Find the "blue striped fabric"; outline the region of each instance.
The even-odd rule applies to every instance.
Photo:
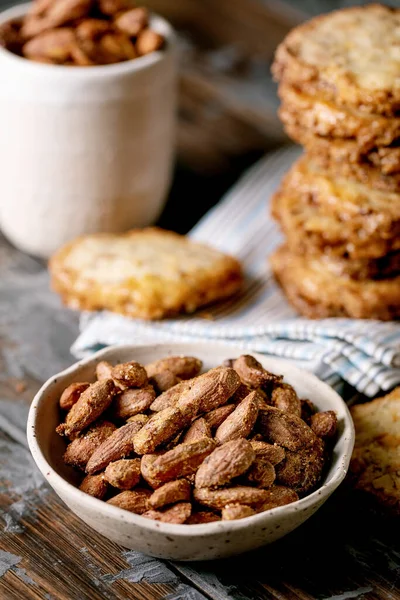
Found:
[[[287,302],[274,280],[268,265],[267,256],[281,242],[281,235],[269,215],[268,202],[284,173],[299,154],[299,148],[290,147],[271,154],[252,167],[226,195],[196,226],[190,233],[192,239],[208,243],[239,258],[244,266],[247,277],[243,291],[240,297],[193,315],[165,321],[149,323],[105,312],[83,314],[81,321],[81,334],[71,349],[75,355],[82,356],[103,346],[118,343],[140,343],[162,341],[193,341],[209,339],[223,340],[247,350],[271,354],[295,361],[312,370],[337,388],[343,380],[367,396],[373,396],[400,383],[400,324],[346,319],[328,319],[316,321],[299,318]]]

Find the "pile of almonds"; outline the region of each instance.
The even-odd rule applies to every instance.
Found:
[[[0,44],[12,52],[31,60],[53,64],[84,66],[102,65],[116,63],[133,59],[160,49],[164,43],[164,37],[149,27],[149,15],[147,9],[142,7],[134,7],[126,0],[34,0],[31,10],[21,19],[10,21],[0,26]]]
[[[81,490],[110,504],[154,520],[182,524],[194,524],[237,519],[293,502],[312,491],[320,481],[336,435],[337,420],[334,411],[318,412],[309,400],[300,400],[293,387],[283,381],[283,377],[269,372],[252,356],[244,355],[199,375],[203,364],[197,358],[185,356],[169,357],[144,366],[136,362],[113,365],[103,361],[96,367],[97,381],[73,383],[61,395],[60,408],[66,414],[65,421],[57,427],[57,432],[70,440],[64,455],[65,463],[87,473],[80,485]]]

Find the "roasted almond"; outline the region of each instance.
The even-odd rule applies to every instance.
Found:
[[[126,424],[115,431],[100,445],[92,455],[86,466],[86,472],[92,474],[105,468],[109,463],[128,456],[134,451],[134,439],[135,435],[143,425],[140,421],[135,421]]]
[[[108,486],[107,482],[104,479],[102,474],[97,475],[87,475],[80,484],[79,489],[87,494],[99,499],[103,499],[107,492]]]
[[[235,478],[247,471],[255,459],[255,453],[249,441],[242,439],[237,439],[229,441],[218,447],[210,454],[205,459],[199,468],[196,474],[195,483],[195,487],[212,487],[225,485]]]
[[[191,511],[191,504],[187,502],[181,502],[163,510],[149,510],[142,514],[143,517],[158,521],[165,522],[165,523],[182,524],[190,517]]]
[[[61,395],[59,402],[60,407],[62,410],[69,411],[72,407],[78,400],[80,396],[90,385],[90,383],[84,382],[71,383],[66,389],[65,389]]]
[[[138,433],[135,437],[134,444],[135,452],[140,455],[152,453],[162,444],[168,441],[176,435],[179,431],[185,427],[187,421],[179,410],[175,408],[167,408],[153,415]]]
[[[165,506],[171,504],[184,501],[190,501],[191,495],[191,486],[188,480],[184,479],[179,479],[177,480],[168,482],[154,491],[151,496],[149,501],[152,508],[157,509]]]
[[[316,436],[307,424],[300,418],[295,415],[285,412],[273,407],[265,407],[259,411],[259,417],[257,423],[257,427],[267,441],[273,444],[275,443],[292,451],[296,451],[303,447],[311,446],[314,443]]]
[[[155,392],[153,387],[149,385],[141,388],[134,388],[126,390],[114,399],[112,406],[112,413],[114,418],[124,420],[143,412],[147,410],[155,399]]]
[[[129,490],[136,486],[139,482],[141,473],[140,464],[140,459],[121,459],[116,461],[109,463],[104,472],[104,477],[107,482],[114,487],[125,490]]]
[[[118,390],[112,380],[106,380],[93,383],[81,394],[78,400],[71,408],[66,417],[65,422],[57,427],[56,430],[60,435],[64,435],[70,437],[75,435],[89,426],[109,407]]]
[[[134,490],[122,492],[107,501],[108,504],[141,515],[149,509],[149,499],[151,495],[151,491],[143,488],[137,488]]]
[[[254,391],[249,394],[222,423],[218,428],[215,434],[215,437],[218,443],[222,444],[232,439],[245,438],[249,436],[256,422],[258,414],[258,391]]]
[[[198,503],[214,509],[220,510],[231,504],[241,504],[253,506],[259,505],[266,501],[268,497],[266,490],[245,486],[235,486],[233,487],[217,489],[205,488],[195,488],[194,493],[194,498]]]
[[[63,457],[64,462],[68,465],[84,470],[88,461],[97,448],[116,430],[116,426],[112,423],[104,420],[105,421],[98,421],[91,426],[88,430],[80,434],[68,445]]]
[[[205,418],[200,417],[195,420],[191,425],[183,437],[182,442],[187,443],[191,442],[196,441],[203,438],[211,438],[211,431],[209,426]]]
[[[189,475],[195,472],[204,459],[215,449],[215,443],[212,439],[203,438],[195,442],[179,444],[174,448],[156,457],[153,461],[146,457],[145,461],[142,460],[142,473],[144,478],[150,482],[160,485],[171,480]],[[145,464],[145,470],[143,470],[143,464]]]
[[[273,388],[271,396],[271,400],[273,405],[277,408],[285,412],[288,412],[297,416],[301,418],[301,403],[293,387],[286,383],[281,382]]]

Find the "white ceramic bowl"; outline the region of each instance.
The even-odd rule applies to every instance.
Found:
[[[175,145],[176,81],[176,52],[175,35],[170,25],[162,17],[154,16],[151,22],[153,28],[164,35],[166,42],[165,49],[130,61],[104,66],[79,67],[42,64],[15,55],[0,46],[0,162],[1,166],[0,189],[0,227],[11,242],[24,251],[47,258],[63,244],[82,234],[104,231],[117,232],[154,223],[163,208],[171,178]],[[0,24],[26,14],[30,4],[22,4],[0,13]]]
[[[35,461],[46,480],[70,509],[86,523],[109,539],[126,547],[165,559],[184,560],[198,560],[219,558],[241,553],[274,541],[292,531],[316,512],[343,480],[347,471],[354,443],[354,430],[350,414],[344,402],[331,388],[311,374],[294,367],[285,361],[254,354],[264,367],[273,372],[283,374],[286,381],[292,384],[300,396],[308,398],[321,410],[334,410],[338,416],[339,434],[334,448],[332,463],[320,488],[306,497],[292,504],[267,511],[238,521],[193,525],[175,525],[152,521],[113,506],[85,494],[75,487],[76,474],[63,464],[62,457],[66,442],[55,433],[55,428],[59,421],[58,399],[63,389],[74,381],[94,380],[95,366],[101,360],[107,360],[113,363],[136,360],[142,363],[148,363],[162,357],[181,354],[192,355],[202,359],[206,370],[219,365],[226,359],[242,354],[241,349],[213,342],[212,344],[162,344],[150,346],[132,346],[112,347],[101,351],[86,360],[79,362],[48,380],[36,395],[30,408],[27,430],[29,446]]]

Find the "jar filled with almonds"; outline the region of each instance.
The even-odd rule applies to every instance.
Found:
[[[0,125],[2,133],[0,145],[0,226],[8,238],[23,250],[47,258],[61,245],[81,234],[100,231],[117,232],[150,224],[156,220],[162,209],[170,181],[174,147],[175,95],[175,50],[174,35],[168,23],[141,6],[134,6],[126,0],[36,0],[31,4],[12,8],[0,14]]]

